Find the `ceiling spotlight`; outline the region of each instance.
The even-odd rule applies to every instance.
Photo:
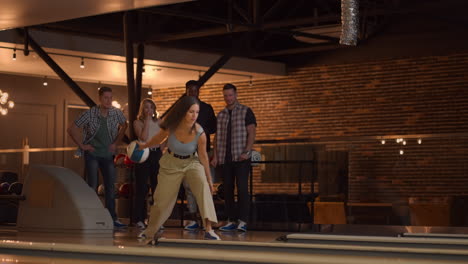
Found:
[[[47,80],[47,76],[44,76],[43,85],[43,86],[47,86],[48,84]]]
[[[404,153],[403,149],[402,151],[401,149],[399,152],[400,155],[403,155]]]
[[[14,52],[12,56],[12,60],[14,60],[15,62],[16,58],[16,48],[14,48]]]
[[[417,142],[418,144],[422,144],[422,139],[418,139]]]
[[[381,141],[381,144],[385,144],[386,142],[383,138]]]
[[[84,69],[85,68],[84,59],[82,56],[81,61],[80,68]]]

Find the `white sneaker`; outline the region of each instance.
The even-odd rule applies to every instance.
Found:
[[[219,228],[220,231],[235,231],[237,227],[237,225],[233,222],[229,221],[227,224]]]
[[[188,224],[183,228],[186,230],[193,231],[199,229],[200,227],[197,221],[190,221],[189,224]]]
[[[117,229],[121,228],[125,228],[128,226],[122,223],[118,220],[114,220],[113,225],[114,223],[114,228],[118,228]]]
[[[140,221],[136,223],[136,227],[137,227],[142,230],[146,229],[146,225],[141,221]]]
[[[142,232],[141,232],[137,235],[137,239],[141,241],[146,240],[147,237],[145,233],[144,232],[143,230]]]
[[[216,234],[214,230],[210,230],[210,231],[205,232],[205,234],[204,238],[207,240],[221,240],[219,236]]]
[[[237,227],[237,230],[242,232],[246,232],[247,230],[247,223],[243,221],[239,220],[239,223]]]

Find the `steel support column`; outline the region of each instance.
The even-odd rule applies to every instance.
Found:
[[[230,55],[224,55],[216,61],[204,75],[199,78],[198,82],[200,86],[200,87],[204,85],[208,79],[212,77],[232,56]],[[160,117],[162,118],[166,116],[166,115],[174,106],[185,94],[184,92],[178,99],[174,104],[170,106],[168,110]]]
[[[144,61],[144,45],[143,43],[139,43],[137,49],[137,60],[136,75],[135,92],[136,108],[136,112],[138,112],[139,103],[142,99],[142,84]]]
[[[96,103],[81,89],[77,83],[73,81],[51,57],[41,48],[29,34],[21,29],[17,29],[18,34],[19,34],[24,38],[28,40],[28,43],[34,50],[43,60],[75,93],[87,106],[91,107],[96,105]]]
[[[132,125],[134,120],[136,120],[136,103],[135,90],[134,69],[133,58],[134,60],[133,43],[133,37],[132,33],[134,28],[133,26],[134,20],[134,15],[130,12],[126,12],[124,15],[124,40],[125,46],[126,64],[128,99],[129,124]],[[134,140],[136,137],[133,129],[129,129],[130,140]]]
[[[227,63],[232,56],[232,55],[229,54],[229,55],[226,54],[219,58],[204,74],[204,75],[200,77],[198,81],[200,86],[200,87],[204,85],[219,69]]]

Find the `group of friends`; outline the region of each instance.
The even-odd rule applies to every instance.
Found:
[[[133,128],[139,142],[139,148],[149,148],[150,152],[148,160],[135,166],[135,207],[133,220],[142,231],[137,237],[141,239],[150,239],[150,243],[154,244],[163,224],[170,216],[177,199],[180,187],[184,185],[191,221],[185,226],[185,230],[197,230],[205,228],[205,239],[216,240],[220,239],[213,229],[213,225],[218,223],[213,197],[214,190],[211,169],[217,167],[223,178],[225,211],[229,221],[218,230],[246,232],[250,207],[248,188],[248,179],[250,171],[250,157],[256,134],[256,118],[251,108],[238,102],[237,86],[229,83],[225,84],[222,91],[226,107],[215,116],[212,106],[199,99],[200,84],[192,79],[186,83],[186,93],[174,105],[162,119],[158,117],[156,103],[151,99],[144,99],[141,103],[137,118],[133,123]],[[99,90],[99,104],[82,113],[68,129],[68,133],[79,148],[79,152],[84,158],[88,185],[96,191],[98,183],[98,169],[102,173],[105,192],[105,206],[109,211],[116,229],[126,227],[117,217],[115,209],[114,185],[116,178],[116,170],[113,160],[118,144],[123,137],[128,126],[127,121],[122,111],[112,106],[112,88],[102,86]],[[149,202],[151,206],[148,225],[144,224],[147,217],[146,198],[148,194],[148,179],[151,187],[152,196]],[[234,196],[234,189],[237,188],[237,208]],[[213,145],[209,140],[214,133]]]

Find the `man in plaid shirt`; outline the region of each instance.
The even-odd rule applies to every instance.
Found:
[[[116,171],[113,161],[118,142],[123,138],[127,125],[126,119],[121,110],[112,106],[112,89],[108,87],[101,87],[99,90],[99,105],[95,106],[81,114],[69,128],[68,132],[74,142],[78,145],[80,152],[84,152],[85,163],[87,175],[87,183],[93,190],[97,191],[98,181],[98,169],[100,169],[103,177],[105,194],[105,201],[106,207],[114,221],[114,227],[118,228],[127,227],[117,219],[115,208],[114,186],[116,178]],[[81,142],[81,130],[84,136]]]
[[[252,110],[248,107],[239,103],[237,99],[237,87],[229,83],[223,87],[223,94],[226,107],[217,115],[217,131],[215,135],[214,146],[214,155],[211,164],[215,167],[220,164],[222,171],[222,175],[224,180],[225,200],[225,209],[229,219],[226,225],[219,228],[222,231],[236,231],[247,232],[247,224],[249,213],[250,202],[248,188],[248,179],[251,167],[250,156],[256,133],[256,119]],[[234,193],[234,183],[237,186],[239,215],[237,215],[235,210]]]

